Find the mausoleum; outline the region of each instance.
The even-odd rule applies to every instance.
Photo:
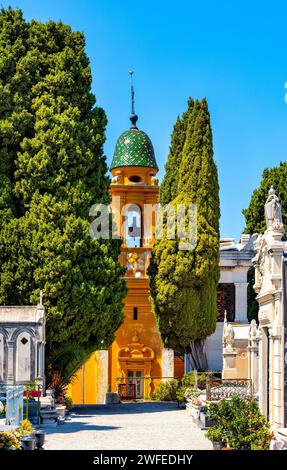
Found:
[[[38,306],[0,306],[0,384],[13,385],[21,384],[26,385],[33,381],[40,385],[44,385],[45,356],[45,311],[41,302]]]

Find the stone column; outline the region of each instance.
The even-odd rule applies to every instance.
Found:
[[[259,390],[259,343],[260,339],[259,330],[256,321],[253,319],[251,322],[249,332],[249,344],[247,348],[248,352],[248,379],[251,380],[252,391],[253,395],[258,396]]]
[[[282,365],[284,362],[282,355],[283,351],[282,336],[282,332],[283,328],[279,325],[275,325],[269,329],[271,342],[271,346],[270,351],[272,360],[270,364],[270,417],[273,424],[277,427],[284,427],[284,389],[283,370]]]
[[[12,385],[15,383],[14,368],[15,362],[14,349],[15,345],[14,341],[7,341],[7,383],[8,385]]]
[[[259,390],[259,359],[258,354],[259,356],[259,351],[258,344],[254,344],[252,341],[253,345],[248,346],[248,378],[251,380],[252,390],[253,395],[258,396]]]
[[[97,399],[96,397],[97,404],[105,404],[106,400],[106,394],[108,390],[108,350],[101,350],[94,353],[96,354],[97,370],[98,385],[97,394]]]
[[[168,380],[168,378],[173,378],[174,376],[174,352],[172,349],[164,348],[162,352],[162,377],[164,377],[163,381]]]
[[[238,283],[234,283],[235,287],[235,321],[238,322],[246,323],[248,322],[247,317],[247,289],[248,283],[246,282],[236,282]]]
[[[269,414],[270,408],[270,397],[268,397],[269,387],[268,370],[270,374],[270,363],[268,351],[269,351],[269,338],[268,327],[261,327],[261,340],[259,346],[259,407],[262,413],[263,413],[267,419]]]

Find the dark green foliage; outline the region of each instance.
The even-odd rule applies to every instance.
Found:
[[[257,401],[253,398],[249,397],[244,399],[238,396],[234,396],[229,400],[222,400],[218,403],[213,403],[209,405],[208,410],[209,419],[215,421],[215,426],[209,429],[206,434],[211,441],[222,441],[223,445],[234,449],[269,450],[270,442],[272,434],[266,419],[260,412]]]
[[[0,259],[1,267],[0,304],[28,304],[37,302],[42,288],[47,317],[47,350],[48,362],[58,349],[74,344],[86,350],[108,347],[113,340],[115,332],[123,320],[123,298],[126,292],[125,282],[121,279],[123,271],[118,262],[120,246],[118,241],[92,240],[89,234],[90,219],[89,208],[96,202],[108,203],[109,180],[106,174],[107,168],[103,151],[105,136],[106,117],[103,110],[95,106],[95,98],[91,91],[91,71],[85,51],[85,39],[82,33],[72,31],[69,26],[51,21],[45,24],[33,20],[29,24],[24,20],[20,11],[9,8],[0,13]]]
[[[176,197],[178,190],[179,169],[181,162],[183,149],[186,137],[186,133],[189,117],[192,111],[194,104],[193,98],[189,98],[187,111],[182,114],[182,116],[177,118],[171,137],[171,142],[170,149],[166,165],[165,166],[165,174],[161,183],[159,199],[161,204],[164,205],[168,204]]]
[[[250,234],[259,233],[264,233],[266,226],[264,212],[264,206],[268,196],[268,192],[272,184],[279,198],[282,209],[283,222],[285,223],[285,229],[287,229],[287,193],[286,189],[287,173],[287,162],[281,162],[279,166],[271,168],[266,168],[263,172],[262,179],[259,188],[254,190],[248,208],[243,210],[243,213],[246,221],[245,232]]]
[[[265,203],[267,199],[269,190],[272,184],[275,189],[276,193],[279,198],[282,210],[283,223],[285,221],[285,231],[287,228],[287,193],[286,189],[287,173],[287,162],[281,162],[279,166],[271,168],[266,168],[263,172],[262,179],[259,188],[254,190],[248,208],[243,210],[243,213],[245,217],[246,224],[244,232],[252,234],[259,233],[264,233],[266,226],[264,210]],[[254,282],[254,269],[251,269],[248,274],[248,320],[250,321],[254,318],[258,323],[258,304],[256,300],[256,294],[253,288]]]
[[[217,293],[217,284],[219,277],[219,190],[216,165],[213,159],[212,133],[210,125],[210,118],[206,101],[204,98],[200,103],[197,99],[193,107],[189,106],[186,117],[187,121],[186,137],[181,157],[177,190],[173,196],[171,203],[176,210],[178,204],[184,205],[187,210],[186,225],[188,218],[188,209],[190,204],[197,204],[197,243],[195,249],[188,251],[180,250],[179,239],[169,240],[167,236],[167,227],[165,226],[162,239],[156,241],[153,250],[149,273],[153,306],[158,322],[164,345],[180,352],[190,352],[193,342],[203,340],[215,330],[217,313],[216,297]],[[204,368],[201,364],[196,364],[200,368]],[[176,225],[176,219],[172,222]]]
[[[178,388],[177,393],[177,401],[182,402],[186,401],[186,397],[185,396],[186,392],[202,390],[206,388],[206,375],[204,372],[200,373],[194,372],[190,372],[186,374],[180,379]],[[196,392],[195,395],[196,397]]]
[[[173,379],[165,382],[161,382],[157,389],[153,394],[153,399],[157,400],[158,401],[177,401],[177,392],[179,383],[177,379]]]
[[[189,373],[184,375],[181,379],[173,379],[165,382],[161,382],[156,391],[154,392],[153,397],[155,400],[162,401],[175,401],[182,402],[186,401],[185,394],[187,390],[192,390],[195,392],[198,390],[203,390],[206,385],[206,374],[204,373],[189,372]]]

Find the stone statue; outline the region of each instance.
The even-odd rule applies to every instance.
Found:
[[[224,332],[224,337],[223,335],[224,344],[225,348],[229,350],[233,350],[235,335],[234,330],[231,324],[229,324],[225,327]]]
[[[255,319],[253,319],[250,324],[249,335],[250,340],[256,340],[258,335],[257,324]]]
[[[280,229],[283,227],[282,218],[281,206],[279,202],[279,198],[277,196],[273,187],[274,186],[271,186],[267,200],[265,204],[265,217],[267,228],[268,229]]]

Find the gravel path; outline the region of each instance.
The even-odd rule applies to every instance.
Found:
[[[176,404],[172,403],[142,402],[144,403],[128,403],[117,405],[105,405],[82,409],[73,414],[72,421],[53,429],[47,430],[47,435],[45,449],[50,450],[113,450],[180,450],[212,449],[211,443],[205,438],[204,433],[193,422],[191,417],[187,415],[186,410],[178,409]]]

